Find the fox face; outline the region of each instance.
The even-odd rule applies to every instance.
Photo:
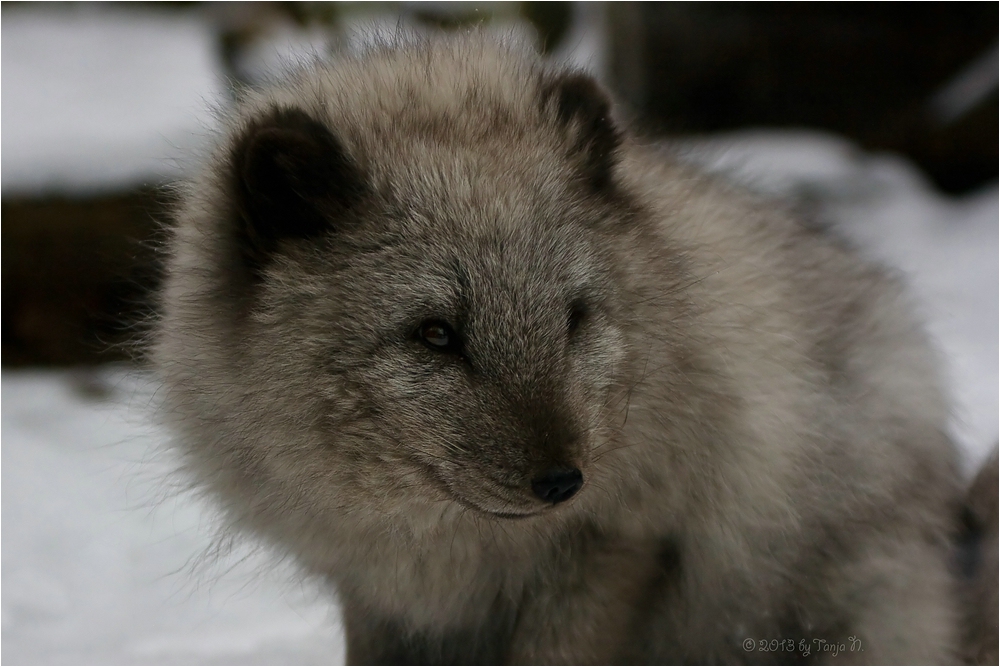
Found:
[[[382,505],[406,512],[414,502],[447,504],[501,518],[527,517],[563,509],[588,488],[597,453],[614,446],[614,422],[621,418],[629,323],[621,292],[627,287],[616,258],[634,212],[613,177],[619,136],[605,95],[588,76],[538,72],[522,101],[476,101],[476,90],[460,91],[456,108],[419,113],[407,107],[377,128],[336,112],[336,100],[302,104],[271,97],[247,106],[220,155],[215,187],[223,191],[222,205],[200,215],[212,238],[204,262],[224,267],[219,299],[233,305],[227,326],[235,343],[230,369],[248,389],[238,410],[250,420],[226,444],[245,465],[247,480],[264,475],[303,497],[303,505],[331,510]]]

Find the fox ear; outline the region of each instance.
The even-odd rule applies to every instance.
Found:
[[[550,114],[554,113],[556,121],[566,132],[572,143],[572,153],[579,158],[582,171],[589,184],[597,190],[604,190],[610,186],[616,151],[621,141],[621,134],[611,118],[611,100],[595,80],[590,76],[580,73],[567,73],[545,82],[542,88],[542,98],[543,110]]]
[[[364,197],[365,180],[361,171],[341,143],[326,126],[299,109],[277,109],[250,123],[233,147],[232,162],[239,218],[238,231],[244,259],[253,271],[258,271],[283,240],[313,238],[334,228],[340,218]]]

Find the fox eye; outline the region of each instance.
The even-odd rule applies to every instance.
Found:
[[[567,330],[570,335],[575,334],[587,317],[588,311],[586,305],[578,301],[571,304],[568,316]]]
[[[422,323],[415,332],[416,338],[426,346],[436,351],[451,353],[460,353],[462,346],[461,338],[447,323],[439,320],[429,320]]]

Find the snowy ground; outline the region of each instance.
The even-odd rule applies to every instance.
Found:
[[[212,557],[213,514],[191,495],[174,489],[172,456],[163,447],[167,439],[150,414],[156,380],[137,371],[111,367],[87,374],[67,371],[2,371],[2,663],[333,663],[344,660],[340,615],[319,587],[264,554],[241,550],[220,560]],[[801,132],[754,132],[691,142],[683,147],[689,158],[748,186],[805,206],[871,255],[901,269],[909,279],[945,359],[956,408],[951,430],[971,471],[996,444],[998,417],[998,185],[955,200],[936,193],[907,162],[891,156],[866,154],[835,137]],[[63,30],[59,13],[44,21],[3,11],[3,193],[97,189],[171,177],[179,167],[156,156],[176,156],[202,138],[211,117],[202,113],[221,96],[208,36],[200,23],[178,18],[167,22],[169,39],[138,15],[123,21],[84,17],[85,31]],[[122,68],[121,40],[131,40],[129,53],[156,70],[171,94],[159,99],[140,76],[100,74]],[[80,101],[83,77],[96,77],[104,98]],[[66,70],[81,53],[89,54],[91,66]],[[51,54],[48,67],[36,60],[39,51]]]
[[[165,438],[146,413],[153,389],[148,377],[126,369],[110,368],[87,374],[62,371],[3,372],[2,379],[2,591],[2,662],[6,664],[319,664],[344,660],[338,614],[316,591],[261,554],[239,552],[219,562],[211,557],[212,518],[189,496],[178,494],[168,458],[157,453]]]

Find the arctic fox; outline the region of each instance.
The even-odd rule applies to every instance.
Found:
[[[215,495],[233,526],[283,548],[309,571],[327,578],[344,606],[349,661],[356,663],[766,663],[783,662],[946,663],[961,655],[959,595],[948,563],[961,490],[933,353],[896,279],[766,202],[664,160],[616,123],[610,98],[587,74],[553,68],[532,55],[475,35],[410,46],[387,46],[310,69],[240,102],[214,155],[182,194],[173,229],[153,355],[165,382],[166,415],[197,478]]]

